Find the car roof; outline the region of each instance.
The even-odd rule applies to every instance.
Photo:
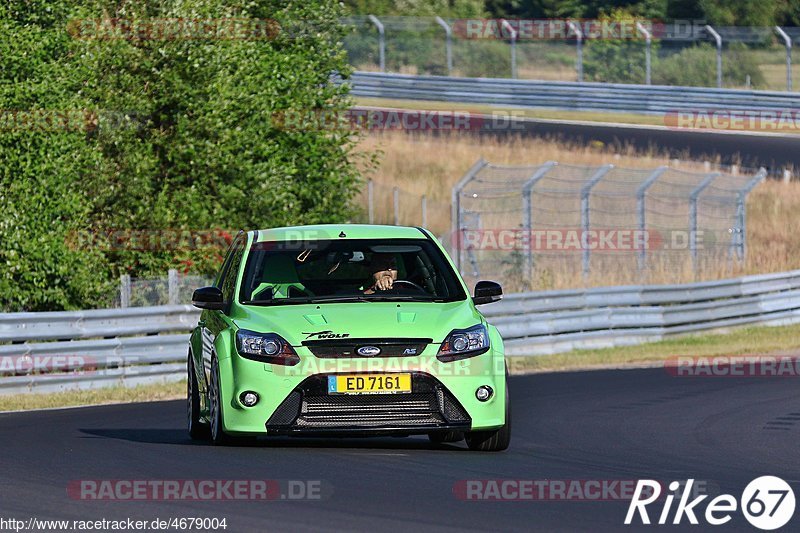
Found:
[[[420,228],[414,227],[383,225],[355,224],[322,224],[320,225],[312,225],[285,227],[257,230],[256,242],[298,240],[354,239],[423,239],[428,237]]]

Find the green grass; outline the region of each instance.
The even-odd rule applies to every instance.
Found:
[[[661,364],[665,359],[676,356],[762,355],[768,354],[800,352],[800,324],[771,327],[766,326],[739,328],[708,334],[675,337],[662,341],[632,346],[602,349],[580,350],[551,355],[509,358],[509,368],[512,374],[626,366],[634,366],[638,364]]]
[[[126,388],[121,386],[90,390],[79,390],[54,393],[28,393],[4,396],[0,396],[0,411],[21,411],[34,409],[66,407],[84,405],[95,405],[168,400],[185,398],[186,381],[138,386],[131,388]]]

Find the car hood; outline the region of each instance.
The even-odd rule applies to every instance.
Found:
[[[469,302],[469,300],[449,303],[361,302],[287,305],[265,307],[241,306],[234,321],[237,327],[258,332],[279,334],[293,346],[301,345],[304,340],[334,340],[338,338],[430,338],[435,343],[441,343],[450,331],[469,327],[482,322],[482,317]]]

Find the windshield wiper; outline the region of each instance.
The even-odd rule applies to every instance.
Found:
[[[311,300],[312,303],[319,303],[338,302],[359,301],[363,301],[367,302],[372,300],[371,298],[367,298],[364,296],[356,295],[354,296],[339,296],[327,298],[316,298]]]

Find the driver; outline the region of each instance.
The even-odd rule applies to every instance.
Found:
[[[392,289],[394,282],[397,278],[398,273],[397,269],[395,256],[392,254],[374,254],[371,261],[373,273],[372,278],[372,285],[365,290],[363,294],[373,294],[377,291],[384,291]]]

